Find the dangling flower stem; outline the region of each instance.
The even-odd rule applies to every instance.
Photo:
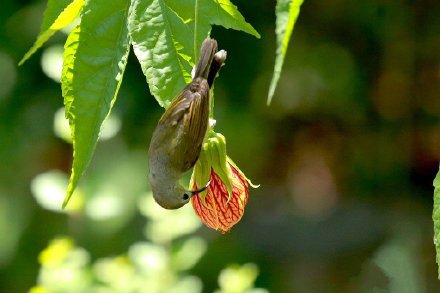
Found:
[[[199,1],[197,0],[195,0],[195,4],[194,19],[194,57],[195,59],[193,60],[198,60],[198,49],[197,44],[198,44],[197,40],[198,32],[198,19],[199,5]]]

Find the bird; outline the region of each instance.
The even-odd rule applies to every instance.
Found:
[[[179,182],[183,175],[194,166],[199,156],[204,139],[208,130],[210,107],[210,91],[218,72],[225,62],[227,55],[225,50],[217,51],[217,40],[208,37],[203,41],[200,51],[198,64],[196,65],[192,81],[174,98],[162,116],[153,132],[148,152],[149,173],[148,178],[155,201],[162,207],[166,209],[178,209],[190,201],[191,197],[203,191],[208,187],[210,182],[198,190],[186,190]]]

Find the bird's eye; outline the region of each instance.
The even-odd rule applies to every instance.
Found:
[[[185,193],[184,193],[182,197],[182,199],[186,201],[187,200],[189,199],[189,195]]]

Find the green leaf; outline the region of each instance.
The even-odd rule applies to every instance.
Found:
[[[18,65],[21,65],[35,53],[54,33],[70,24],[79,14],[81,10],[84,5],[84,0],[49,0],[46,9],[44,13],[42,25],[37,39],[33,45],[20,61]]]
[[[296,21],[298,17],[303,0],[277,0],[276,13],[276,28],[277,42],[276,57],[273,76],[270,85],[268,96],[267,104],[270,104],[274,94],[281,73],[282,67],[288,46],[289,41]]]
[[[68,189],[63,208],[68,201],[90,161],[96,146],[101,125],[110,112],[116,98],[122,79],[128,56],[130,43],[127,28],[127,17],[129,4],[129,0],[113,0],[110,6],[107,0],[94,0],[86,3],[83,10],[81,24],[71,32],[65,45],[64,61],[62,77],[62,89],[66,110],[66,115],[71,126],[74,151],[74,160]]]
[[[434,187],[434,197],[433,214],[432,216],[434,224],[434,242],[436,250],[436,261],[439,267],[438,274],[439,281],[440,279],[440,170],[439,170],[435,178],[433,183]]]
[[[129,15],[129,29],[133,44],[134,51],[140,63],[150,88],[150,92],[154,95],[160,105],[166,107],[170,102],[182,89],[185,85],[191,81],[191,70],[195,62],[194,52],[197,51],[203,41],[209,34],[212,25],[220,25],[224,27],[242,31],[260,37],[258,33],[244,18],[229,0],[207,0],[198,2],[198,16],[196,32],[196,51],[194,47],[194,34],[195,0],[133,0]]]
[[[213,0],[211,1],[203,1],[203,5],[200,6],[200,18],[202,22],[209,24],[219,25],[229,29],[229,28],[245,32],[254,36],[260,38],[259,34],[250,24],[246,22],[244,18],[238,10],[238,9],[231,1],[227,0]]]
[[[208,0],[200,1],[192,0],[184,1],[186,0],[171,1],[167,0],[167,4],[182,17],[191,28],[192,31],[195,25],[194,24],[197,14],[196,37],[195,43],[197,48],[200,48],[203,41],[209,34],[211,30],[211,25],[218,25],[227,28],[245,32],[254,36],[260,38],[259,34],[250,24],[246,22],[244,18],[238,10],[236,6],[232,4],[229,0]],[[195,50],[193,55],[196,56],[198,52]]]
[[[191,79],[190,73],[193,62],[191,61],[192,47],[192,31],[178,15],[162,0],[133,0],[131,6],[129,15],[128,26],[132,40],[134,51],[141,65],[143,72],[147,79],[151,92],[158,101],[161,106],[167,106],[172,99]]]

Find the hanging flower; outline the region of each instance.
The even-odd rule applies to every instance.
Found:
[[[195,191],[203,186],[209,181],[210,183],[206,190],[196,195],[192,199],[192,204],[195,211],[201,220],[208,226],[223,233],[228,232],[243,217],[245,206],[248,200],[249,186],[256,187],[246,177],[241,171],[226,154],[226,144],[224,136],[211,131],[210,136],[204,144],[198,161],[194,169],[191,181],[191,185]]]

